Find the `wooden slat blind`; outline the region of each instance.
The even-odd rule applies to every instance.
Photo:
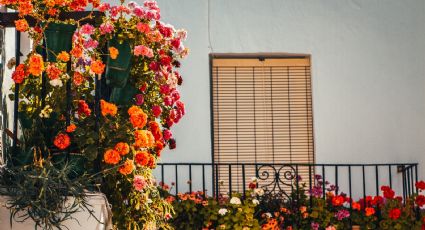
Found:
[[[314,158],[311,82],[310,67],[310,58],[274,58],[262,60],[251,58],[244,59],[222,58],[212,59],[212,82],[214,143],[214,163],[274,163],[278,164],[291,163],[313,163]],[[219,179],[228,182],[228,168],[219,168]],[[240,174],[240,170],[232,170],[233,176]],[[238,186],[238,181],[231,181]]]

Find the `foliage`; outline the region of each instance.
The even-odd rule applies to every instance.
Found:
[[[166,200],[172,204],[176,214],[169,220],[175,229],[259,229],[260,227],[257,220],[254,216],[255,208],[258,204],[253,191],[247,192],[245,197],[238,193],[234,193],[229,197],[222,196],[217,200],[212,197],[209,197],[202,192],[195,192],[180,194],[173,196],[166,192]]]
[[[62,222],[73,218],[72,215],[77,212],[84,210],[91,214],[93,212],[87,200],[86,193],[83,191],[90,186],[94,178],[85,174],[79,177],[70,179],[68,175],[72,172],[72,165],[64,165],[63,169],[59,169],[48,159],[44,161],[41,157],[38,161],[24,167],[12,167],[4,168],[0,178],[3,187],[0,191],[0,194],[11,197],[5,204],[11,211],[11,225],[13,220],[22,222],[30,218],[36,223],[36,227],[40,227],[44,229],[65,229],[66,227],[62,225]]]
[[[17,31],[27,32],[33,40],[34,48],[23,62],[16,66],[12,78],[19,89],[19,119],[22,130],[19,147],[13,151],[13,156],[8,167],[16,166],[23,168],[30,168],[33,160],[31,151],[36,148],[42,159],[54,166],[63,174],[62,165],[57,162],[67,162],[71,156],[77,155],[80,160],[70,166],[74,174],[65,173],[70,181],[70,186],[77,186],[72,178],[84,178],[86,174],[94,175],[100,172],[104,178],[100,186],[101,191],[105,193],[113,207],[114,227],[118,229],[145,229],[168,228],[166,221],[173,212],[172,206],[161,198],[157,189],[151,172],[156,166],[162,151],[167,145],[173,150],[176,146],[176,142],[172,135],[171,129],[182,117],[185,113],[184,103],[180,101],[180,94],[177,88],[182,84],[182,77],[176,69],[180,67],[179,60],[188,54],[188,49],[182,45],[187,33],[160,21],[160,10],[155,1],[146,1],[142,6],[132,2],[115,6],[95,0],[48,1],[44,0],[0,0],[0,4],[18,11],[20,17],[15,23]],[[105,15],[94,25],[88,24],[83,20],[94,16],[90,13],[86,18],[79,20],[68,19],[62,20],[59,16],[63,13],[83,10],[89,6]],[[29,26],[26,20],[27,15],[35,18],[35,26]],[[42,164],[33,174],[42,173],[48,164]],[[35,202],[39,202],[40,197],[31,197]],[[20,197],[12,195],[12,200],[16,201]],[[47,180],[54,174],[46,174]],[[36,190],[44,187],[36,184]],[[30,179],[30,183],[35,183],[36,179]],[[47,198],[54,194],[46,193]],[[52,219],[47,219],[55,225]]]

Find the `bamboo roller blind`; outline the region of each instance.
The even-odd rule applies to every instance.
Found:
[[[274,163],[278,164],[299,163],[314,163],[313,128],[310,59],[306,58],[272,58],[261,61],[257,59],[243,59],[221,58],[213,59],[212,66],[212,82],[214,143],[214,163]],[[219,174],[221,180],[227,181],[229,176],[227,168],[220,167]],[[231,174],[240,174],[240,170],[234,169]],[[253,176],[254,170],[249,171],[246,176]]]

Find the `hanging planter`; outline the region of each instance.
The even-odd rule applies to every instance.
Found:
[[[129,84],[128,84],[122,88],[113,88],[110,98],[110,101],[118,105],[128,105],[132,103],[133,101],[134,96],[137,94],[138,90],[131,85]]]
[[[108,47],[112,47],[116,48],[119,52],[119,54],[116,59],[112,59],[109,55],[107,61],[106,78],[107,84],[113,87],[123,88],[127,83],[130,73],[130,68],[132,53],[129,41],[125,40],[120,42],[117,38],[112,38],[108,43]]]
[[[46,41],[47,55],[47,60],[51,62],[56,62],[56,55],[63,51],[69,52],[72,48],[72,37],[76,29],[76,25],[67,24],[59,23],[49,23],[47,27],[44,32]]]

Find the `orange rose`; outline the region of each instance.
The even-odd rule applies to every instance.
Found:
[[[118,152],[123,156],[129,153],[130,149],[129,145],[128,144],[123,142],[120,142],[116,144],[114,149]]]
[[[28,72],[33,75],[36,76],[40,76],[42,73],[44,69],[44,62],[41,55],[37,54],[33,54],[29,59],[29,65]]]
[[[134,164],[132,160],[129,160],[127,159],[124,164],[125,165],[123,165],[119,168],[119,172],[124,175],[127,175],[133,172],[134,168]]]
[[[21,20],[16,20],[15,23],[16,30],[21,31],[19,32],[24,32],[28,30],[29,28],[28,22],[24,19],[19,19]]]
[[[135,133],[135,146],[141,148],[149,148],[154,146],[154,142],[155,142],[154,138],[151,132],[147,130],[136,130]]]
[[[70,59],[70,55],[65,51],[63,51],[57,55],[57,59],[63,62],[68,62]]]
[[[66,131],[67,133],[71,133],[75,131],[76,129],[76,125],[74,124],[69,124],[71,125],[67,126]]]
[[[114,47],[110,47],[109,50],[110,55],[111,59],[116,59],[119,53],[118,49],[117,49]]]
[[[102,100],[100,101],[101,107],[101,112],[103,116],[112,115],[110,116],[115,116],[117,113],[117,106],[115,104],[104,101],[106,100]]]
[[[61,150],[63,150],[69,147],[70,145],[70,138],[67,134],[63,133],[60,133],[55,137],[54,142],[53,142],[55,146]]]
[[[109,149],[104,154],[104,159],[105,163],[114,165],[118,163],[121,159],[119,152],[115,151],[117,150]]]
[[[102,74],[104,72],[105,64],[100,60],[94,60],[96,61],[92,61],[90,67],[91,71],[95,73],[96,74]]]

